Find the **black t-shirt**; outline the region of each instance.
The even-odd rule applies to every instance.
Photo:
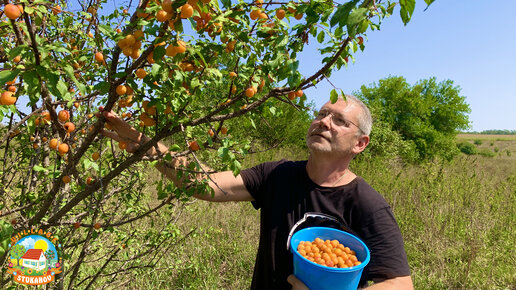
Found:
[[[337,218],[342,223],[353,231],[369,248],[371,255],[371,260],[363,272],[361,284],[373,279],[378,280],[410,275],[410,271],[404,248],[400,230],[389,206],[383,197],[378,193],[360,177],[355,178],[352,182],[346,185],[335,187],[325,187],[315,184],[309,177],[306,171],[306,161],[298,161],[294,162],[282,160],[277,162],[268,162],[242,171],[241,175],[247,189],[256,201],[252,202],[255,208],[261,209],[260,218],[260,239],[251,289],[291,289],[286,279],[293,271],[292,255],[286,248],[288,234],[296,222],[302,218],[306,212],[315,212],[324,213]]]

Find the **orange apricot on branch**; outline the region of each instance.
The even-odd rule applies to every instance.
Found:
[[[143,123],[144,126],[148,126],[147,127],[156,125],[156,121],[152,118],[146,113],[142,113],[141,115],[140,113],[140,119]]]
[[[95,60],[100,63],[103,63],[104,61],[104,57],[102,53],[100,52],[96,52],[95,55]]]
[[[58,149],[58,153],[59,151],[60,155],[62,155],[66,154],[69,150],[69,148],[68,144],[64,143],[60,143],[62,144],[59,144]]]
[[[66,122],[63,126],[65,130],[69,133],[71,133],[75,130],[75,126],[74,123],[70,122]]]
[[[20,10],[16,5],[12,4],[6,4],[4,8],[4,13],[8,18],[12,20],[16,20],[19,16],[20,18],[21,12]]]
[[[190,141],[188,145],[190,149],[191,150],[195,152],[196,151],[200,150],[200,147],[198,143],[196,142],[198,141],[193,140],[195,141]]]
[[[117,94],[119,95],[123,95],[127,93],[127,87],[125,85],[121,84],[122,85],[117,86],[116,91]]]
[[[174,11],[173,6],[172,8],[173,1],[171,0],[164,0],[161,4],[162,9],[168,13],[173,13]]]
[[[248,98],[250,98],[254,96],[256,92],[254,87],[250,87],[246,89],[245,94]]]
[[[92,159],[95,161],[99,159],[100,157],[100,153],[98,152],[94,152],[92,155]]]
[[[17,99],[16,97],[13,97],[13,92],[9,91],[4,91],[0,96],[0,105],[11,105],[15,104],[15,103]]]
[[[71,180],[70,176],[66,175],[62,177],[62,179],[63,183],[67,184],[71,182]]]
[[[58,5],[55,6],[51,9],[53,14],[55,15],[59,14],[62,10],[60,6]]]
[[[281,20],[285,17],[286,13],[284,9],[278,9],[276,12],[276,17],[280,20]]]
[[[59,144],[59,143],[58,139],[54,138],[50,140],[49,143],[49,147],[52,149],[57,149],[57,148]]]
[[[97,230],[101,228],[101,224],[99,223],[95,223],[93,227],[95,227],[93,228]]]
[[[123,150],[127,148],[127,143],[123,141],[121,141],[118,143],[118,147],[122,150]]]
[[[68,121],[70,118],[70,114],[67,110],[63,110],[58,113],[58,117],[59,121],[64,122]]]
[[[163,22],[167,21],[171,18],[171,14],[164,10],[159,10],[156,14],[156,20],[163,23]]]
[[[135,73],[138,78],[141,79],[146,78],[144,77],[148,74],[147,73],[143,68],[140,68],[136,70]]]
[[[189,4],[185,4],[180,7],[180,17],[184,19],[189,18],[193,16],[193,7]]]

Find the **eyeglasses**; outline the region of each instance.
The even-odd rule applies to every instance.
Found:
[[[319,121],[320,121],[329,116],[333,125],[340,127],[344,127],[349,128],[351,124],[352,125],[353,125],[363,132],[363,131],[358,125],[351,121],[340,117],[337,115],[327,110],[320,110],[317,114],[315,119]]]
[[[348,227],[342,223],[336,218],[330,215],[325,214],[321,213],[309,212],[304,214],[303,218],[302,218],[292,227],[288,236],[287,243],[287,250],[291,249],[290,248],[290,241],[294,233],[302,229],[310,227],[326,227],[333,228],[346,231],[356,236],[356,233]]]

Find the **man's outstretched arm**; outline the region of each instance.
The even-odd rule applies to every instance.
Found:
[[[205,175],[198,174],[197,179],[205,178],[209,178],[209,186],[214,190],[214,194],[193,194],[196,198],[204,200],[221,202],[226,201],[252,201],[253,198],[246,188],[240,175],[234,176],[231,171],[224,171],[222,172],[208,173]],[[115,113],[111,111],[104,111],[103,115],[111,126],[113,131],[102,130],[102,134],[107,137],[119,142],[123,141],[127,143],[126,151],[133,152],[142,144],[149,141],[151,139],[123,120]],[[181,187],[186,182],[190,182],[190,180],[177,179],[177,171],[181,165],[186,166],[186,158],[179,158],[170,163],[163,161],[158,162],[156,168],[169,179],[173,181],[176,186]],[[147,156],[166,155],[168,151],[168,147],[158,141],[158,145],[150,149],[147,153]],[[211,169],[205,168],[206,173]]]

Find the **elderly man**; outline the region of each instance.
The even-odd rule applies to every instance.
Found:
[[[371,115],[365,104],[353,96],[346,96],[346,99],[340,98],[333,104],[329,102],[324,104],[311,124],[306,137],[306,141],[310,152],[308,161],[287,161],[267,162],[242,171],[235,177],[231,171],[210,174],[210,185],[215,195],[195,195],[200,199],[211,201],[251,201],[254,207],[261,210],[259,245],[251,289],[302,289],[306,288],[293,274],[292,255],[286,248],[289,233],[293,226],[308,213],[322,213],[330,216],[364,241],[371,251],[371,260],[362,275],[361,287],[365,287],[368,281],[376,282],[367,288],[376,289],[413,289],[412,281],[400,231],[390,208],[385,199],[363,180],[349,169],[349,162],[368,145],[372,122]],[[111,112],[104,112],[105,119],[112,125],[115,132],[105,131],[105,135],[119,141],[129,141],[129,150],[136,148],[140,143],[150,140]],[[161,162],[156,168],[179,185],[182,181],[177,179],[174,167]],[[159,142],[157,149],[162,154],[167,153],[168,148]],[[147,154],[157,154],[156,149],[152,148]]]

